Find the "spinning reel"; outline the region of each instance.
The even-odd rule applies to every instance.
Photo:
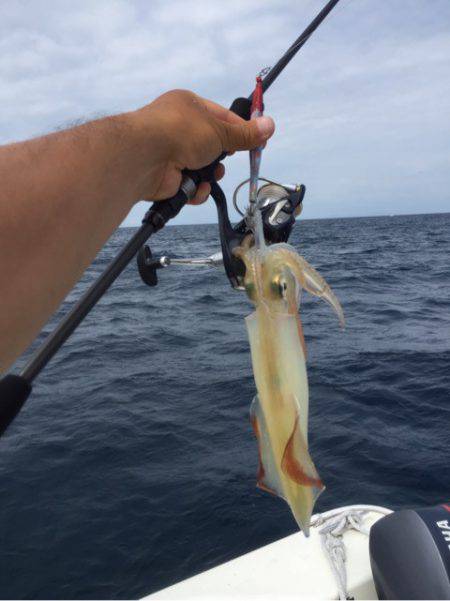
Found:
[[[211,184],[211,195],[216,205],[221,246],[221,252],[204,258],[172,258],[168,256],[154,257],[149,245],[142,246],[137,255],[137,262],[139,273],[143,281],[149,286],[156,286],[158,282],[157,270],[173,265],[194,265],[219,267],[223,265],[231,286],[236,289],[243,289],[243,278],[245,274],[245,268],[243,262],[233,254],[234,249],[238,247],[248,235],[252,235],[248,208],[243,212],[238,205],[238,194],[242,187],[250,181],[247,179],[240,183],[233,194],[233,203],[236,210],[243,218],[240,222],[233,226],[230,222],[225,194],[216,181]],[[279,184],[264,178],[259,178],[264,184],[259,188],[257,198],[257,210],[261,211],[266,243],[270,244],[288,241],[296,217],[302,211],[302,203],[306,189],[304,185]]]

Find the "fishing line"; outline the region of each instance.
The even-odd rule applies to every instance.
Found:
[[[244,185],[250,182],[250,178],[246,178],[248,179],[243,180],[236,188],[233,193],[233,198],[232,196],[233,204],[233,205],[235,209],[241,216],[245,217],[245,213],[239,208],[237,201],[237,197],[240,190]],[[277,185],[277,182],[275,182],[264,177],[258,177],[258,181],[263,181],[269,184],[273,184]]]

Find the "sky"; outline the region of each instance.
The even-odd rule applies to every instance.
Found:
[[[450,0],[342,0],[265,95],[266,112],[275,119],[277,130],[264,152],[261,175],[276,181],[304,183],[307,187],[303,217],[318,218],[450,211]],[[263,67],[273,65],[326,2],[322,0],[82,0],[15,0],[2,3],[0,27],[0,143],[22,140],[90,119],[139,108],[171,88],[186,88],[228,106],[235,97],[250,94],[255,76]],[[249,176],[248,153],[238,153],[226,160],[227,174],[222,184],[230,199],[236,184]],[[185,207],[175,223],[204,223],[217,221],[212,200],[202,207]],[[147,207],[141,202],[134,207],[123,225],[138,225]]]

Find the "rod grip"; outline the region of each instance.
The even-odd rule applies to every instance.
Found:
[[[0,436],[2,435],[19,412],[27,399],[32,389],[31,385],[27,380],[20,376],[11,374],[4,376],[0,381]]]
[[[153,231],[155,232],[161,229],[169,220],[174,218],[181,210],[189,199],[190,195],[182,186],[174,196],[166,200],[153,203],[153,204],[144,216],[143,223],[149,223],[153,225]],[[195,185],[194,187],[194,195],[195,193]]]

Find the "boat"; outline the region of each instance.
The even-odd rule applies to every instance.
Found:
[[[406,509],[393,512],[385,507],[369,505],[351,505],[316,514],[312,517],[309,538],[300,531],[147,596],[146,600],[265,598],[330,599],[450,599],[450,505],[444,504],[419,510]]]
[[[357,599],[377,599],[370,566],[368,538],[368,532],[375,522],[391,512],[387,508],[368,505],[351,505],[312,515],[310,535],[307,539],[300,531],[157,592],[144,598],[150,600],[217,598],[282,597],[334,599],[353,597]]]

